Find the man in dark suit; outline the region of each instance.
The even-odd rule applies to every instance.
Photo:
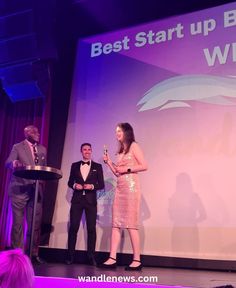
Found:
[[[73,195],[71,202],[70,215],[70,225],[68,235],[68,258],[66,261],[67,264],[72,264],[74,260],[75,249],[77,237],[83,211],[85,211],[86,222],[87,230],[87,248],[88,260],[90,265],[97,265],[94,256],[95,252],[96,238],[96,228],[97,206],[97,198],[96,191],[104,188],[104,181],[102,165],[95,162],[91,160],[92,148],[90,143],[83,143],[81,146],[82,161],[76,162],[72,164],[68,184],[68,186],[74,190]]]
[[[33,209],[35,189],[35,181],[17,177],[12,174],[10,183],[9,184],[9,196],[11,201],[13,218],[11,234],[11,244],[12,248],[22,248],[29,254]],[[31,165],[37,165],[46,166],[46,156],[47,152],[45,147],[39,144],[40,135],[37,127],[30,125],[24,128],[25,140],[14,145],[6,162],[6,167],[13,169],[17,167]],[[43,183],[39,183],[39,195],[36,207],[36,214],[32,255],[32,260],[38,264],[44,263],[43,261],[38,255],[38,248],[40,240],[40,233],[42,214],[42,188]],[[26,245],[24,245],[24,215],[26,211],[27,229],[27,237]]]

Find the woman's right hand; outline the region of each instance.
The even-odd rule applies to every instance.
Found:
[[[112,162],[110,158],[108,153],[107,153],[103,155],[103,159],[104,163],[109,164],[113,163]]]
[[[104,154],[103,157],[103,159],[104,163],[108,164],[108,160],[109,160],[108,154]]]

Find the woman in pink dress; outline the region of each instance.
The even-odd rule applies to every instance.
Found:
[[[138,144],[136,143],[132,126],[128,123],[121,123],[117,125],[116,132],[116,137],[119,143],[118,155],[116,165],[112,162],[108,154],[104,155],[104,162],[108,165],[111,170],[117,177],[117,185],[113,204],[112,215],[112,230],[110,250],[110,256],[107,261],[103,263],[100,267],[105,268],[116,268],[116,255],[121,236],[121,229],[128,229],[133,251],[133,260],[130,265],[125,268],[127,270],[142,270],[142,265],[140,259],[140,249],[139,226],[139,220],[140,202],[141,194],[138,173],[139,172],[147,170],[147,165],[142,152]]]

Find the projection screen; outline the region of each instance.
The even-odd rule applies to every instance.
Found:
[[[103,164],[106,186],[105,190],[97,192],[98,204],[97,229],[97,251],[109,251],[111,224],[111,208],[115,190],[116,180],[102,160],[103,146],[107,145],[111,157],[115,162],[117,149],[115,134],[116,123],[129,122],[134,128],[136,139],[142,148],[148,163],[148,171],[140,173],[142,193],[140,228],[142,254],[149,255],[205,259],[236,260],[236,124],[236,4],[234,3],[149,23],[130,28],[79,40],[77,52],[62,166],[64,176],[59,185],[53,223],[55,229],[50,239],[50,248],[66,248],[70,201],[72,192],[67,186],[71,163],[81,159],[80,148],[81,143],[90,142],[93,147],[93,160]],[[86,250],[86,229],[84,219],[78,235],[77,250]],[[119,252],[128,253],[132,251],[127,233],[123,232]]]

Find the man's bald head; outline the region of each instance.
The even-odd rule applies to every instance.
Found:
[[[36,143],[38,143],[40,138],[40,135],[37,127],[33,125],[29,125],[24,128],[24,134],[26,139],[33,144]]]

